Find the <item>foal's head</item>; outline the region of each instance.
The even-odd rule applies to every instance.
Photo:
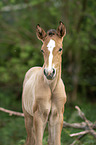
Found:
[[[43,43],[41,50],[42,54],[43,52],[44,60],[44,74],[48,80],[51,80],[55,78],[57,74],[60,70],[61,64],[62,46],[63,37],[65,36],[66,32],[66,30],[64,25],[61,21],[57,29],[57,30],[52,29],[48,31],[47,30],[47,34],[40,26],[41,25],[37,25],[36,31],[38,39],[40,39]]]

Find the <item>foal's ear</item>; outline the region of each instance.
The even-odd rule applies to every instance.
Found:
[[[66,29],[63,23],[63,21],[62,23],[60,20],[59,25],[57,29],[57,35],[61,38],[63,38],[66,34]]]
[[[38,39],[40,39],[41,41],[45,41],[44,40],[47,35],[45,31],[41,28],[39,24],[36,26],[36,32]]]

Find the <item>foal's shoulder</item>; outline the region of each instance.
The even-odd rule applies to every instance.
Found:
[[[34,67],[30,68],[26,73],[26,76],[30,75],[34,72],[36,72],[40,70],[42,68],[40,67]]]
[[[25,76],[25,81],[27,78],[27,80],[34,74],[38,72],[41,68],[42,67],[34,67],[30,68],[26,73]]]

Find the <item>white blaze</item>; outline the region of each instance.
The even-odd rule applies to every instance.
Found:
[[[52,64],[53,54],[52,53],[55,46],[55,41],[51,39],[48,44],[47,46],[49,51],[50,51],[49,58],[49,63],[48,70],[50,71],[52,68]]]

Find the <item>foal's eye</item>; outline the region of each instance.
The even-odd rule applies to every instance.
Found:
[[[41,48],[41,52],[44,53],[44,52]]]
[[[62,48],[60,48],[59,51],[60,53],[62,50]]]

